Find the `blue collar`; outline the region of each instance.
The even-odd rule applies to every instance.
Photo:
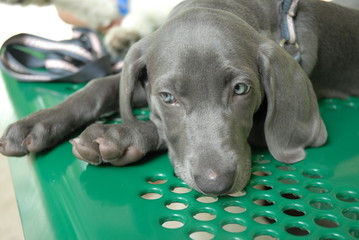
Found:
[[[124,16],[128,14],[129,10],[129,0],[117,0],[117,5],[119,12],[122,15],[120,16]]]

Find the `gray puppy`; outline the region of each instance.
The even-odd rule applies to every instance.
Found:
[[[281,38],[280,27],[281,23],[280,0],[188,0],[177,6],[163,26],[131,47],[125,59],[124,69],[121,74],[93,81],[58,106],[35,113],[9,126],[0,141],[0,152],[6,155],[19,156],[43,150],[57,143],[74,130],[93,121],[106,112],[120,109],[124,124],[112,125],[92,124],[77,138],[72,140],[74,153],[78,158],[93,164],[108,163],[119,166],[139,160],[148,152],[167,148],[176,174],[190,186],[206,194],[213,195],[233,194],[244,188],[251,175],[251,145],[267,145],[272,155],[281,162],[294,163],[305,158],[304,148],[320,146],[326,142],[327,132],[319,113],[317,98],[359,96],[359,11],[316,0],[301,0],[296,11],[295,25],[298,48],[288,45],[280,46]],[[136,120],[132,114],[132,107],[147,105],[151,108],[151,121],[145,122]],[[291,55],[299,52],[301,56],[301,64],[295,61]]]

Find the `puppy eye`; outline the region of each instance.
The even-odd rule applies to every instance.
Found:
[[[160,96],[164,103],[165,102],[167,104],[176,104],[177,102],[177,101],[173,95],[169,93],[165,92],[161,92],[160,95]]]
[[[242,95],[247,94],[250,90],[251,88],[252,87],[244,83],[238,83],[234,86],[234,90],[233,90],[236,95]]]

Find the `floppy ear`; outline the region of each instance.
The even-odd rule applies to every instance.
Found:
[[[134,91],[139,89],[140,81],[147,77],[146,67],[143,54],[140,43],[136,43],[131,47],[126,56],[124,62],[124,66],[121,74],[120,91],[120,109],[121,117],[124,122],[129,121],[137,121],[132,112],[132,107],[134,99],[134,95],[144,94],[142,88],[140,92],[138,91]]]
[[[295,60],[280,47],[273,43],[266,43],[260,46],[258,57],[259,66],[259,70],[261,77],[261,82],[266,95],[268,105],[264,128],[266,141],[270,152],[277,160],[287,163],[292,163],[305,159],[304,147],[314,147],[319,146],[325,143],[327,138],[327,132],[324,124],[320,116],[317,99],[310,81],[306,74]]]

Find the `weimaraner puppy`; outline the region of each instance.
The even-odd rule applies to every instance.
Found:
[[[156,31],[133,45],[126,56],[122,74],[94,80],[58,106],[37,112],[9,126],[0,141],[0,152],[6,155],[19,156],[32,152],[39,152],[54,145],[79,127],[90,123],[106,112],[119,110],[125,123],[112,125],[92,124],[77,138],[72,140],[74,154],[79,158],[94,165],[108,163],[119,166],[137,161],[149,152],[167,148],[176,174],[194,189],[209,195],[233,194],[243,189],[251,176],[251,146],[267,145],[270,152],[279,162],[292,163],[305,159],[305,147],[315,147],[325,144],[327,137],[327,132],[318,110],[317,98],[359,96],[359,11],[316,0],[300,0],[294,21],[297,40],[295,44],[281,43],[281,0],[187,0],[178,5],[164,24]],[[132,115],[132,107],[147,105],[151,110],[151,120],[146,122],[138,120]],[[292,57],[298,51],[301,58],[300,64]]]

